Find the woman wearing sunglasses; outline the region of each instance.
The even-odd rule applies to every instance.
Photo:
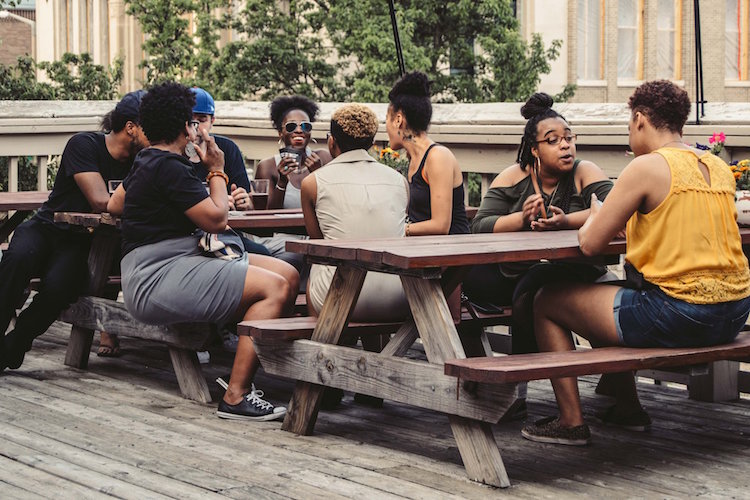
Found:
[[[267,209],[287,208],[301,208],[300,189],[302,180],[311,172],[331,161],[331,154],[326,149],[312,150],[309,146],[313,125],[319,110],[318,106],[305,96],[279,96],[270,105],[271,120],[279,135],[280,151],[273,157],[262,160],[258,165],[255,179],[269,179],[270,183]]]

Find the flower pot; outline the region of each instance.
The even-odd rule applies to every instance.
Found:
[[[737,212],[737,221],[740,226],[750,226],[750,190],[736,190],[735,200]]]

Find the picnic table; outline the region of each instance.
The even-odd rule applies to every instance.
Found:
[[[516,399],[517,384],[487,384],[463,381],[443,373],[445,360],[492,355],[485,339],[462,338],[454,324],[446,299],[459,283],[467,265],[538,260],[586,259],[579,250],[576,230],[542,233],[535,232],[417,237],[373,240],[312,240],[287,242],[287,250],[303,254],[310,262],[336,266],[336,272],[311,338],[291,341],[254,337],[257,352],[266,373],[298,380],[282,428],[300,434],[313,433],[324,385],[439,411],[448,415],[460,455],[471,479],[502,487],[510,484],[490,426],[498,421]],[[339,344],[368,270],[400,275],[412,314],[379,354]],[[424,362],[401,358],[419,336],[428,360]],[[604,255],[619,255],[625,251],[625,241],[615,239],[605,250]],[[743,242],[750,243],[750,230],[742,230]]]
[[[0,212],[5,212],[16,211],[13,215],[4,220],[0,225],[0,242],[5,241],[18,225],[25,220],[32,211],[41,207],[44,202],[48,200],[49,191],[24,191],[22,192],[0,192]]]

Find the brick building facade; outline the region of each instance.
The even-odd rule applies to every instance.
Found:
[[[9,65],[16,63],[17,57],[25,55],[32,55],[32,26],[12,18],[8,17],[6,18],[0,18],[0,64]],[[35,10],[13,10],[12,13],[34,21],[35,19]]]

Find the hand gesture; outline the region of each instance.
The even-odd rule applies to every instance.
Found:
[[[306,157],[304,161],[304,166],[311,172],[321,167],[322,165],[322,161],[320,157],[316,153],[311,151],[309,156]]]
[[[288,182],[288,175],[300,167],[297,160],[290,156],[283,156],[277,167],[279,174],[281,180],[282,176]]]
[[[538,217],[543,205],[543,197],[539,194],[534,194],[529,196],[523,204],[522,211],[524,226],[528,226]]]
[[[559,230],[567,228],[567,214],[564,213],[562,209],[554,206],[549,206],[548,210],[548,215],[552,215],[546,219],[542,218],[535,220],[531,222],[531,229],[535,231],[540,231]]]
[[[199,128],[198,132],[203,138],[203,144],[199,145],[196,145],[195,149],[201,161],[209,172],[212,171],[223,171],[224,167],[224,153],[216,144],[214,138],[209,135],[207,131]]]
[[[250,196],[244,188],[240,187],[233,183],[231,186],[230,198],[233,202],[234,208],[233,209],[245,211],[249,210],[253,208],[250,200]]]

